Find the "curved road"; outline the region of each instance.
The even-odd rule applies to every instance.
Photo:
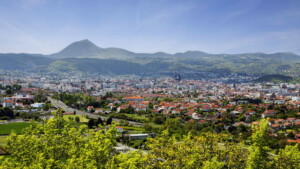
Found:
[[[54,99],[50,97],[48,97],[48,100],[51,101],[52,105],[58,108],[60,108],[66,111],[67,112],[72,112],[76,111],[76,114],[80,115],[87,116],[90,118],[98,119],[96,118],[100,117],[103,121],[104,120],[106,121],[108,117],[98,115],[89,113],[79,110],[72,108],[63,103],[62,101]],[[142,123],[131,121],[127,121],[131,124],[135,126],[141,126],[143,125]],[[122,119],[114,118],[113,117],[113,121],[119,122]]]

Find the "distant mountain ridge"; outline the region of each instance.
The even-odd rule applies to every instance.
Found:
[[[261,53],[254,53],[232,54],[211,54],[200,51],[188,51],[181,53],[170,54],[162,52],[152,53],[137,53],[129,51],[124,49],[118,48],[103,48],[99,47],[92,42],[87,39],[75,42],[74,42],[69,45],[65,48],[59,52],[47,56],[53,58],[88,58],[111,59],[119,59],[123,60],[137,58],[143,58],[147,57],[152,58],[178,57],[186,57],[190,58],[205,57],[221,57],[236,56],[259,57],[281,57],[291,59],[291,57],[296,57],[300,59],[300,56],[289,52],[285,53],[284,52],[278,53],[269,54]]]
[[[170,54],[162,52],[152,53],[137,53],[119,48],[103,48],[99,47],[89,40],[86,39],[72,43],[65,48],[58,52],[50,55],[32,54],[15,54],[11,53],[5,54],[0,54],[0,69],[15,70],[43,70],[44,72],[51,71],[74,71],[93,72],[113,74],[134,74],[141,73],[173,71],[191,71],[229,73],[272,74],[280,74],[294,76],[300,75],[300,56],[292,53],[286,53],[282,52],[270,54],[260,53],[226,54],[211,54],[200,51],[188,51],[181,53]]]

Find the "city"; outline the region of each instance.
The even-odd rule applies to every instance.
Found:
[[[1,0],[0,5],[0,169],[178,169],[300,169],[300,46],[300,1],[294,0],[247,0],[206,1],[202,0],[175,1],[171,0],[91,0],[87,1],[81,0]]]

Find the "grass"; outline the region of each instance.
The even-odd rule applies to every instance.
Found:
[[[145,115],[131,114],[126,114],[126,116],[136,119],[143,120],[148,120],[147,116],[146,118]]]
[[[157,124],[150,122],[152,123],[147,123],[153,127],[158,128],[160,128],[164,126],[161,124]]]
[[[75,121],[75,117],[78,116],[80,118],[80,122],[87,122],[90,120],[88,119],[84,116],[78,115],[65,115],[63,116],[66,121]],[[68,119],[71,118],[70,117],[74,119],[72,120]]]
[[[23,129],[31,125],[30,124],[29,122],[16,122],[14,123],[0,124],[0,135],[9,135],[13,129],[17,134],[21,134]]]
[[[0,136],[0,145],[4,145],[7,144],[7,140],[6,140],[8,136]]]
[[[130,130],[140,131],[144,131],[144,129],[139,127],[123,126],[122,127],[123,129]]]

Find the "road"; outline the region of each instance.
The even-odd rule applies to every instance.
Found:
[[[58,108],[60,108],[66,111],[67,112],[72,112],[76,111],[76,114],[80,115],[87,116],[90,118],[98,119],[99,116],[101,119],[106,121],[108,117],[103,116],[99,115],[93,114],[79,110],[72,108],[63,103],[62,101],[54,99],[50,97],[48,97],[48,100],[51,101],[52,105]],[[143,124],[138,122],[130,121],[128,121],[130,125],[131,124],[135,126],[142,126]],[[119,122],[122,119],[113,118],[113,121]]]
[[[27,122],[22,119],[13,119],[11,120],[7,120],[0,122],[0,124],[12,123],[21,122]]]

